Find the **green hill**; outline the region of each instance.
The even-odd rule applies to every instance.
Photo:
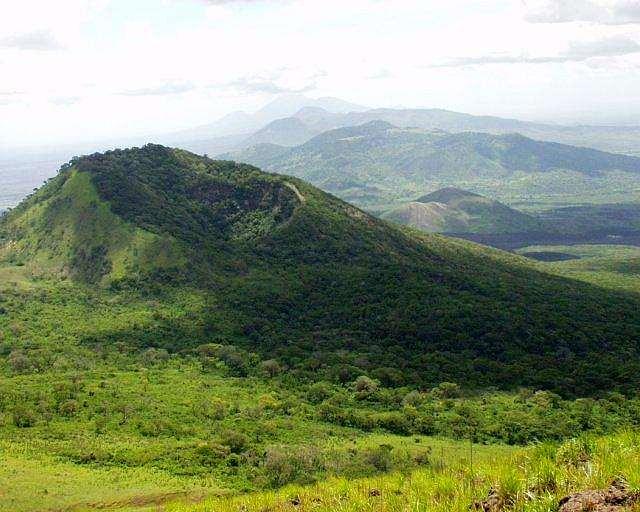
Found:
[[[450,186],[468,189],[509,202],[526,201],[543,201],[553,203],[574,202],[597,195],[600,201],[619,199],[620,191],[625,189],[629,195],[640,186],[640,158],[550,142],[536,141],[517,134],[496,135],[470,132],[452,133],[435,130],[398,128],[384,121],[373,121],[363,125],[327,131],[298,147],[276,150],[271,146],[234,152],[224,156],[257,165],[265,169],[293,175],[306,180],[353,203],[373,209],[383,209],[389,205],[398,205],[426,192]]]
[[[479,116],[439,109],[400,109],[378,108],[370,110],[357,109],[328,111],[317,107],[305,107],[291,116],[304,123],[306,132],[316,135],[331,129],[356,126],[375,121],[383,121],[401,127],[411,127],[427,130],[442,130],[453,133],[466,132],[480,132],[498,135],[517,133],[533,139],[585,147],[590,147],[605,151],[640,156],[640,126],[568,126],[544,124],[491,116]],[[293,145],[295,139],[291,139],[284,145]]]
[[[302,144],[312,138],[316,133],[308,128],[307,125],[296,117],[291,117],[273,121],[250,136],[243,142],[243,146],[250,147],[260,144],[272,144],[286,146],[294,146]]]
[[[386,212],[381,216],[385,219],[390,220],[429,232],[452,233],[519,233],[540,230],[542,225],[536,218],[513,209],[499,202],[474,193],[450,187],[439,190]]]
[[[1,220],[0,227],[0,257],[4,268],[60,285],[34,302],[8,301],[0,318],[0,329],[8,335],[18,318],[23,324],[20,337],[95,347],[124,346],[134,349],[155,347],[184,352],[211,342],[257,351],[263,358],[276,358],[299,378],[349,381],[365,373],[386,383],[428,384],[454,380],[468,386],[537,386],[581,395],[601,389],[636,389],[640,383],[638,344],[640,337],[640,301],[635,297],[548,275],[522,258],[439,236],[402,231],[295,178],[263,173],[254,167],[201,157],[151,144],[143,148],[97,154],[73,160],[61,173]],[[25,317],[28,308],[39,310],[33,317]]]

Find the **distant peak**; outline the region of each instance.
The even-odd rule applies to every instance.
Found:
[[[388,122],[381,120],[373,120],[361,125],[362,127],[371,128],[382,130],[384,130],[393,129],[397,127]]]
[[[455,200],[466,198],[473,198],[484,197],[478,194],[454,187],[445,187],[423,196],[417,199],[416,202],[424,203],[435,202],[446,203]]]
[[[321,107],[313,106],[306,106],[297,111],[294,117],[302,117],[316,115],[326,115],[331,113],[325,109]]]

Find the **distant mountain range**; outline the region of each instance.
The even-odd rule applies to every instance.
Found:
[[[298,94],[289,94],[280,96],[257,111],[251,114],[240,111],[233,112],[212,123],[167,135],[161,138],[176,141],[203,141],[213,138],[225,137],[243,134],[249,136],[266,127],[269,123],[290,117],[308,108],[316,109],[324,115],[329,116],[336,114],[364,111],[368,108],[336,98],[326,97],[314,99]],[[277,126],[273,133],[277,132]]]
[[[470,131],[498,135],[518,133],[533,139],[571,144],[631,155],[640,155],[640,127],[576,126],[572,127],[528,122],[489,116],[477,116],[438,109],[371,109],[336,98],[311,98],[297,94],[281,96],[254,113],[238,112],[232,113],[212,123],[183,131],[148,137],[133,137],[97,143],[51,148],[31,148],[31,156],[25,151],[5,154],[0,169],[0,181],[6,173],[18,173],[18,179],[9,194],[0,189],[0,204],[11,207],[42,181],[41,177],[53,176],[60,165],[75,155],[95,152],[117,147],[142,145],[150,141],[209,155],[247,151],[253,156],[266,153],[272,156],[283,152],[282,148],[300,146],[321,134],[335,129],[356,126],[375,121],[384,121],[398,127],[455,133]],[[597,179],[584,183],[574,179],[549,181],[548,174],[543,183],[531,183],[533,197],[539,197],[541,191],[561,198],[566,196],[571,204],[579,193],[582,203],[605,200],[613,202],[638,200],[627,193],[639,190],[634,181],[625,176],[616,176],[608,182],[603,178],[594,189]],[[401,197],[391,200],[397,205],[396,199],[406,201],[443,186],[454,185],[503,199],[522,198],[523,183],[513,191],[496,182],[489,189],[482,184],[461,183],[455,181],[435,183],[427,187],[409,188]],[[354,195],[345,194],[337,188],[331,189],[345,198],[363,204],[377,203],[378,191],[368,198],[360,191]],[[34,168],[37,179],[28,174],[19,175],[19,169],[26,165]],[[615,190],[623,192],[617,195],[594,195],[595,191],[608,193]],[[252,148],[260,144],[274,144],[279,147]]]
[[[243,149],[255,143],[254,134],[261,131],[260,142],[291,146],[298,145],[323,132],[338,128],[361,125],[373,121],[384,121],[399,127],[432,130],[442,130],[454,133],[470,131],[497,134],[519,133],[534,139],[595,148],[600,150],[640,156],[640,126],[565,126],[530,122],[492,116],[479,116],[439,109],[391,109],[385,108],[369,109],[333,98],[310,99],[298,95],[277,101],[254,114],[234,113],[210,125],[172,135],[175,142],[197,143],[200,149],[208,147],[208,152],[213,153],[235,149]],[[233,144],[229,145],[229,136],[236,136]],[[297,126],[297,132],[292,132],[291,126]],[[287,111],[286,115],[276,115]]]
[[[473,132],[451,133],[440,130],[417,128],[400,128],[384,121],[372,121],[366,124],[326,131],[303,144],[292,148],[268,143],[262,143],[244,150],[222,154],[221,158],[247,162],[267,170],[298,176],[353,203],[373,209],[397,205],[439,188],[453,186],[508,200],[529,200],[544,197],[575,197],[596,192],[602,197],[610,190],[640,190],[640,158],[627,155],[614,154],[592,149],[534,140],[518,134],[497,135]]]
[[[413,227],[428,232],[451,233],[519,233],[540,231],[543,223],[534,217],[511,208],[499,202],[477,194],[455,188],[444,188],[393,209],[383,214],[383,218]]]

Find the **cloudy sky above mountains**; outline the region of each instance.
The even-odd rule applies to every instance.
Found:
[[[23,0],[3,6],[0,22],[0,147],[73,142],[127,135],[165,132],[207,123],[233,110],[254,110],[279,94],[302,93],[313,97],[330,95],[370,106],[438,107],[473,113],[562,122],[631,123],[640,118],[640,0],[135,0]]]

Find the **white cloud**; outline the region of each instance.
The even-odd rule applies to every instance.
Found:
[[[0,38],[0,48],[8,48],[20,50],[27,50],[46,51],[59,50],[63,48],[62,45],[49,30],[38,30],[33,32],[19,33]]]
[[[127,90],[119,92],[118,94],[124,96],[159,96],[181,94],[192,91],[196,88],[193,84],[187,83],[178,84],[174,83],[165,83],[158,86]]]
[[[640,53],[640,43],[626,37],[613,37],[592,41],[580,41],[572,42],[566,50],[556,55],[546,56],[533,56],[525,54],[514,55],[510,54],[497,54],[474,57],[459,58],[440,64],[433,65],[432,67],[458,67],[475,65],[498,64],[539,64],[581,62],[594,58],[623,56]]]
[[[61,96],[59,97],[55,97],[51,99],[52,103],[59,106],[69,106],[74,105],[82,99],[78,96]]]
[[[3,91],[20,91],[21,95],[0,95],[0,138],[5,144],[60,143],[133,134],[166,132],[206,123],[233,110],[255,110],[279,93],[306,92],[313,96],[337,96],[356,103],[377,106],[397,105],[439,107],[485,114],[537,117],[565,107],[579,113],[584,103],[607,106],[614,91],[627,97],[626,111],[640,110],[634,89],[640,91],[640,78],[629,70],[640,64],[640,55],[635,53],[638,39],[629,26],[597,23],[532,23],[523,18],[536,6],[510,0],[372,0],[274,0],[238,2],[207,2],[203,0],[64,0],[23,0],[4,6],[0,22],[0,42],[20,34],[49,34],[65,51],[26,51],[13,47],[0,48]],[[473,59],[518,62],[529,59],[538,63],[534,73],[523,73],[521,66],[478,66],[460,65]],[[616,16],[634,17],[633,8],[617,2]],[[432,67],[439,63],[458,64],[450,67]]]
[[[616,25],[640,23],[640,3],[636,0],[545,0],[541,1],[527,0],[528,11],[524,19],[534,23],[564,23],[577,21]]]

